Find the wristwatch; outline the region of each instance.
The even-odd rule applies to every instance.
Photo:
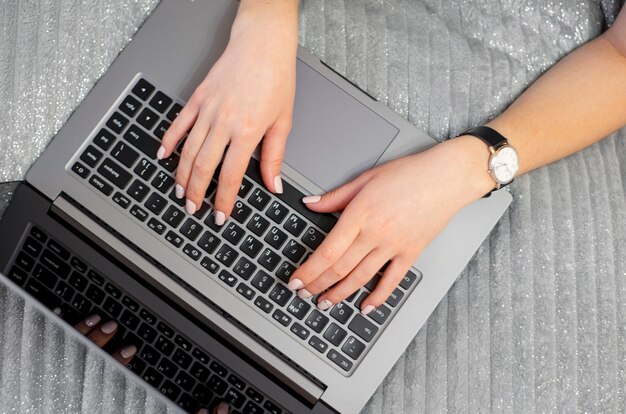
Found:
[[[513,182],[515,175],[519,168],[519,159],[516,150],[511,146],[506,138],[493,129],[485,126],[479,126],[466,131],[461,135],[470,135],[478,138],[487,144],[490,155],[488,163],[488,172],[496,184],[493,190],[486,194],[484,197],[489,197],[493,191],[497,190]]]

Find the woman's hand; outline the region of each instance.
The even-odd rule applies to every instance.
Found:
[[[280,173],[286,140],[291,127],[295,88],[295,71],[297,47],[297,0],[272,0],[261,2],[254,0],[243,0],[232,28],[230,41],[225,51],[193,94],[184,108],[164,136],[157,156],[159,159],[168,157],[190,129],[189,135],[183,147],[176,177],[176,195],[180,198],[186,196],[186,211],[191,214],[201,207],[207,188],[224,154],[215,201],[215,220],[218,225],[222,225],[231,212],[244,174],[252,154],[264,136],[261,154],[261,173],[266,186],[271,192],[282,193],[282,183]]]
[[[477,138],[466,136],[445,142],[421,153],[398,159],[366,172],[351,182],[322,196],[307,197],[303,200],[311,210],[318,212],[332,212],[344,210],[336,225],[309,259],[295,271],[288,285],[291,290],[300,289],[298,295],[304,299],[325,291],[318,299],[318,307],[323,310],[342,301],[370,280],[386,263],[390,262],[376,288],[362,303],[361,310],[365,315],[384,303],[422,251],[445,227],[454,214],[466,205],[482,196],[493,188],[494,183],[487,173],[488,148]]]

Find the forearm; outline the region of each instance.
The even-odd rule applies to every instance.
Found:
[[[292,43],[290,48],[294,48],[297,44],[298,16],[298,0],[241,0],[235,21],[233,25],[232,36],[237,36],[240,32],[246,31],[250,24],[258,28],[261,24],[281,32],[280,39],[267,39],[268,41],[275,40],[281,40]]]

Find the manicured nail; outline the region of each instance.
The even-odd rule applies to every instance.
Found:
[[[376,308],[372,305],[367,305],[361,312],[362,315],[367,315],[375,309]]]
[[[301,288],[303,286],[303,282],[297,278],[292,280],[288,283],[287,287],[289,290],[294,291]]]
[[[302,289],[298,291],[298,296],[303,299],[307,299],[314,295],[311,293],[306,289]]]
[[[224,213],[220,211],[215,211],[215,224],[219,226],[222,226],[225,222],[226,218]]]
[[[198,414],[209,414],[209,413],[208,409],[204,408],[200,409],[197,413]]]
[[[106,334],[110,334],[114,332],[117,329],[118,325],[115,321],[108,321],[108,322],[102,325],[101,328],[100,328],[102,332]]]
[[[137,347],[134,345],[130,345],[121,349],[120,354],[124,359],[129,358],[135,355],[137,351]]]
[[[330,301],[328,300],[324,300],[317,304],[318,309],[322,310],[326,310],[332,306],[334,304]]]
[[[93,315],[85,319],[85,323],[88,327],[92,327],[96,325],[101,321],[101,317],[98,315]]]
[[[162,160],[165,154],[165,148],[164,146],[160,146],[157,152],[157,158],[158,160]]]
[[[283,192],[283,186],[282,179],[280,176],[276,176],[274,179],[274,181],[275,193],[280,194],[284,193]]]
[[[188,200],[187,199],[185,208],[188,214],[193,214],[196,212],[197,208],[195,204],[195,203],[190,200]]]
[[[61,309],[58,307],[57,307],[53,309],[53,313],[60,316],[61,314]]]
[[[184,197],[185,189],[180,184],[176,184],[175,189],[175,194],[176,198],[181,199]]]
[[[225,401],[224,403],[223,401],[219,403],[217,407],[217,413],[220,414],[229,414],[229,406]]]
[[[320,201],[321,200],[321,196],[307,196],[302,199],[302,202],[305,204],[315,203]]]

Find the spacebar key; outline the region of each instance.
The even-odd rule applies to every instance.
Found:
[[[142,130],[136,125],[132,125],[124,135],[124,139],[128,141],[145,154],[155,160],[160,143]]]

